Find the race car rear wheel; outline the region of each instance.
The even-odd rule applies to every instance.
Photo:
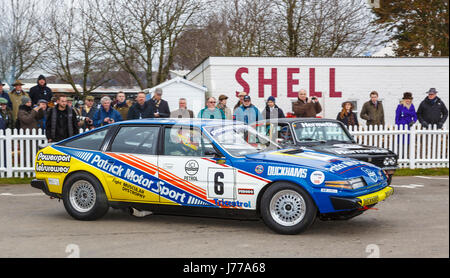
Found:
[[[267,189],[261,199],[261,215],[266,225],[277,233],[286,234],[297,234],[302,232],[308,228],[315,220],[317,209],[315,203],[306,191],[300,187],[300,186],[288,183],[277,183]]]
[[[77,173],[67,179],[63,188],[63,200],[66,211],[74,218],[80,220],[94,220],[100,218],[106,214],[109,208],[109,207],[105,193],[102,187],[96,178],[86,173]]]

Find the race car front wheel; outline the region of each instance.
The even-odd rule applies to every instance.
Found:
[[[315,220],[317,209],[315,203],[306,191],[300,187],[300,186],[288,183],[276,183],[269,187],[264,193],[261,200],[261,215],[266,225],[277,233],[286,234],[297,234],[302,232],[308,228]]]
[[[67,179],[63,188],[63,200],[66,211],[74,218],[80,220],[94,220],[100,218],[106,214],[109,208],[106,196],[102,187],[96,178],[86,173],[77,173]]]

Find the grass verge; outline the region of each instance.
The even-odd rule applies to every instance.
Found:
[[[436,168],[420,169],[416,169],[402,168],[397,170],[396,171],[394,175],[395,176],[448,176],[449,174],[449,168]]]

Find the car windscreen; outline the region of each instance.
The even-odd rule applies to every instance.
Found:
[[[241,157],[249,154],[281,148],[278,145],[265,136],[261,135],[253,128],[247,125],[233,124],[234,125],[215,126],[205,127],[206,131],[210,134],[214,141],[221,145],[224,149],[232,155],[237,157]]]
[[[347,133],[339,123],[333,122],[328,122],[325,121],[321,122],[296,122],[292,124],[296,137],[297,141],[302,143],[307,142],[327,142],[332,141],[350,143],[352,142],[352,140]]]

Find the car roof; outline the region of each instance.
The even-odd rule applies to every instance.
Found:
[[[185,125],[201,127],[208,126],[214,126],[229,125],[235,123],[244,124],[238,121],[227,120],[213,119],[207,119],[185,118],[165,118],[163,119],[148,119],[130,120],[118,122],[115,124],[138,124],[136,125],[145,124],[170,125]]]

